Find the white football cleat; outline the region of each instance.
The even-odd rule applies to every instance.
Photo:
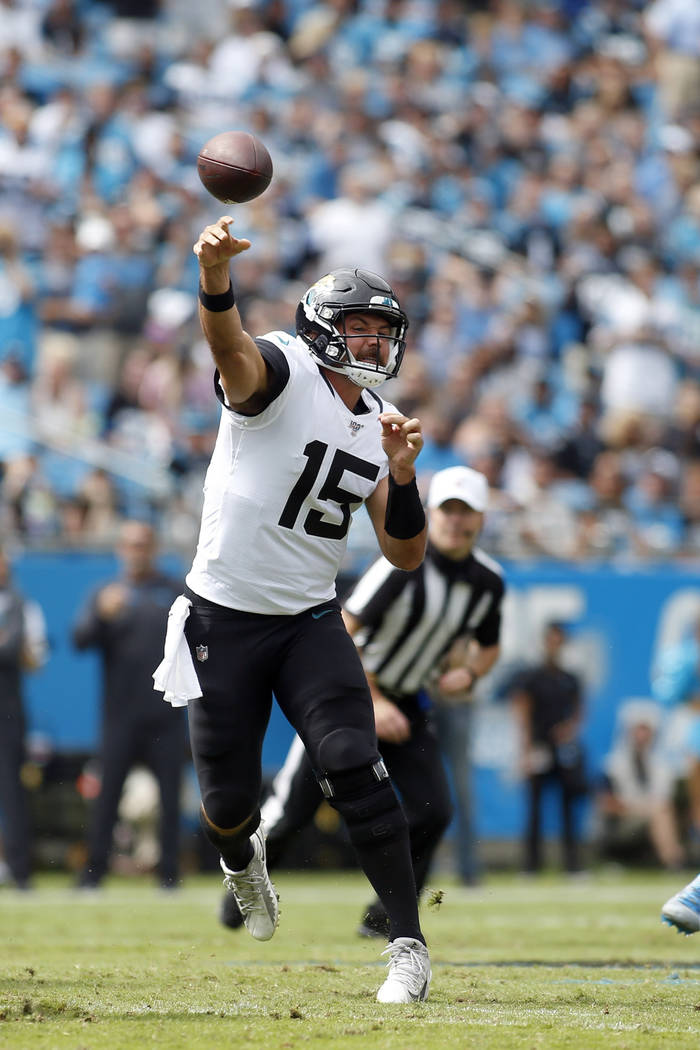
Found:
[[[426,1000],[432,975],[427,947],[421,941],[411,938],[395,938],[381,954],[389,954],[389,974],[377,993],[377,1001],[383,1003],[408,1003]]]
[[[220,864],[225,876],[224,885],[234,896],[243,917],[243,921],[250,934],[257,940],[266,941],[272,937],[279,922],[279,911],[278,898],[266,867],[266,854],[264,834],[261,825],[251,837],[254,852],[251,860],[245,869],[237,872],[228,869],[222,858]]]

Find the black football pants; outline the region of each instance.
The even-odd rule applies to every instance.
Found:
[[[343,623],[338,602],[334,600],[295,615],[261,615],[225,609],[186,591],[193,603],[185,630],[203,695],[188,704],[191,746],[204,811],[210,823],[225,831],[248,823],[247,834],[254,830],[259,818],[262,746],[274,695],[282,711],[304,742],[315,770],[338,784],[338,797],[332,802],[342,813],[365,813],[364,797],[358,807],[345,790],[355,791],[361,781],[371,809],[379,791],[384,812],[377,818],[376,837],[347,818],[348,829],[361,866],[390,916],[393,935],[421,937],[406,821],[388,781],[379,786],[371,770],[379,760],[371,695],[357,650]]]
[[[289,722],[303,739],[316,770],[326,774],[322,757],[322,741],[339,728],[352,729],[356,749],[348,768],[370,767],[379,759],[371,700],[364,672],[355,647],[346,630],[336,601],[293,616],[261,615],[225,609],[196,596],[185,628],[203,696],[188,705],[191,746],[204,809],[209,820],[221,829],[237,828],[258,808],[262,784],[262,746],[271,711],[273,694]]]

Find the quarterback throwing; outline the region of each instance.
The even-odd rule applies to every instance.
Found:
[[[254,336],[245,331],[236,305],[230,262],[252,244],[231,234],[232,217],[224,216],[203,230],[193,248],[200,265],[200,321],[215,363],[215,389],[222,406],[219,432],[206,479],[198,547],[181,596],[171,611],[164,661],[153,677],[171,702],[188,702],[192,752],[201,795],[201,818],[204,832],[220,853],[225,885],[235,896],[248,931],[260,941],[272,937],[278,922],[278,902],[266,868],[264,834],[260,824],[261,751],[274,697],[302,740],[325,796],[343,817],[360,864],[389,915],[388,975],[377,994],[379,1002],[412,1002],[426,997],[432,973],[419,920],[406,821],[377,748],[372,701],[358,652],[344,625],[334,588],[353,513],[365,503],[383,555],[396,567],[410,571],[420,565],[426,549],[426,520],[415,479],[415,461],[423,444],[419,419],[408,418],[375,391],[386,379],[399,373],[409,321],[386,280],[368,271],[348,266],[320,277],[303,295],[295,313],[295,335],[281,331]]]

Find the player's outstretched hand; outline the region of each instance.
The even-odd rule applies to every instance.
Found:
[[[415,418],[410,419],[399,413],[384,412],[378,417],[382,426],[382,445],[389,461],[390,472],[397,484],[406,484],[411,481],[415,475],[414,463],[423,445],[422,427],[419,419]]]
[[[235,220],[230,216],[226,215],[219,218],[216,223],[206,226],[193,247],[194,254],[198,257],[200,266],[208,269],[228,262],[231,258],[250,248],[252,243],[247,239],[237,239],[230,234],[228,226]]]

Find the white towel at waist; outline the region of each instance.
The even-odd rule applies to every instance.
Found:
[[[189,699],[201,698],[202,694],[192,658],[184,633],[184,626],[190,612],[191,602],[185,595],[179,595],[169,610],[163,659],[153,674],[154,686],[155,690],[164,692],[164,700],[175,707],[186,706]]]

